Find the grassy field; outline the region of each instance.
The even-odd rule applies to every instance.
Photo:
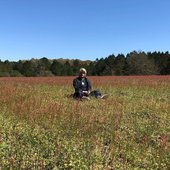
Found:
[[[72,81],[73,77],[32,78],[0,78],[0,169],[37,169],[41,170],[45,169],[90,170],[148,170],[166,170],[170,169],[170,76],[130,76],[128,77],[89,77],[93,85],[93,89],[98,89],[103,93],[109,93],[109,98],[105,100],[98,100],[93,98],[89,101],[80,101],[69,98],[69,94],[73,93]]]

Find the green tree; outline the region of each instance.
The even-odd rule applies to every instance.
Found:
[[[125,64],[126,60],[125,62],[125,56],[122,54],[118,54],[118,55],[115,59],[115,75],[124,75],[125,73]]]
[[[147,55],[145,54],[147,53],[142,52],[136,53],[138,52],[135,51],[131,52],[131,53],[127,55],[127,59],[126,59],[128,67],[128,73],[131,75],[145,75],[158,74],[158,70],[153,60],[149,59]]]
[[[94,75],[96,75],[95,68],[95,62],[90,62],[90,63],[87,67],[88,75],[96,76]]]
[[[66,75],[69,76],[73,75],[73,71],[71,66],[69,62],[67,60],[66,62],[63,66],[62,73],[62,75]]]
[[[96,59],[95,69],[96,75],[101,76],[106,75],[106,63],[104,58],[99,59],[101,60]]]
[[[64,67],[62,63],[61,63],[56,60],[55,59],[51,65],[50,69],[53,74],[57,76],[58,76],[62,75],[63,67]]]
[[[170,56],[169,52],[164,52],[166,53],[160,52],[156,52],[156,51],[152,53],[150,52],[147,53],[149,58],[153,60],[154,60],[155,63],[158,69],[159,73],[159,74],[164,75],[162,74],[167,74],[168,65],[168,61]]]
[[[11,71],[12,73],[13,68],[13,64],[7,60],[3,62],[1,60],[0,63],[0,76],[2,77],[6,77],[10,76]]]
[[[13,70],[16,70],[17,71],[21,74],[23,70],[23,61],[19,60],[19,61],[14,63]]]
[[[167,52],[166,54],[168,59],[166,61],[166,65],[163,70],[163,72],[165,75],[169,75],[170,73],[170,54]]]
[[[105,58],[105,67],[104,74],[107,75],[114,75],[115,73],[115,55],[113,54],[111,55],[109,55],[109,56]]]
[[[36,67],[33,62],[29,61],[25,61],[23,64],[22,70],[21,73],[25,76],[29,77],[34,76],[36,76]]]
[[[37,76],[51,76],[52,74],[50,70],[51,64],[49,60],[46,58],[44,57],[39,60],[38,61],[37,68],[36,72]]]
[[[77,59],[73,61],[73,67],[72,65],[73,75],[77,75],[78,72],[81,66],[80,61]]]

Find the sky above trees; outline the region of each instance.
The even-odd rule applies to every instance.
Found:
[[[169,12],[170,0],[86,0],[31,0],[27,1],[19,0],[2,0],[0,3],[0,59],[2,60],[17,61],[21,59],[41,58],[46,57],[50,59],[59,58],[63,58],[87,60],[94,60],[97,58],[105,57],[111,54],[115,54],[116,55],[120,53],[126,54],[134,50],[141,50],[146,52],[161,51],[161,52],[170,51],[170,21]]]

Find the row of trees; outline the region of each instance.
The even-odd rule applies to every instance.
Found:
[[[128,55],[119,54],[116,56],[113,54],[105,58],[97,59],[95,61],[91,61],[71,60],[50,60],[44,57],[40,59],[30,59],[32,60],[14,62],[4,61],[5,62],[0,61],[0,76],[65,76],[76,75],[80,67],[85,67],[88,71],[88,75],[97,75],[101,76],[108,75],[166,75],[170,74],[170,56],[169,52],[152,52],[154,53],[149,52],[147,53],[140,51],[138,52],[134,51],[127,54]]]

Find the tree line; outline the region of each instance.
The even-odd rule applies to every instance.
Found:
[[[107,57],[98,59],[98,58],[94,61],[82,61],[77,59],[73,60],[68,60],[70,59],[64,60],[59,59],[49,60],[48,58],[44,57],[40,59],[22,60],[17,61],[19,62],[11,62],[7,60],[3,62],[0,59],[0,76],[3,77],[11,76],[15,77],[22,76],[32,77],[37,76],[71,76],[77,75],[79,68],[82,67],[86,68],[88,72],[88,75],[96,76],[115,75],[170,75],[170,56],[169,52],[148,52],[146,53],[142,51],[134,51],[129,53],[125,56],[124,54],[119,54],[116,56],[113,54]]]

